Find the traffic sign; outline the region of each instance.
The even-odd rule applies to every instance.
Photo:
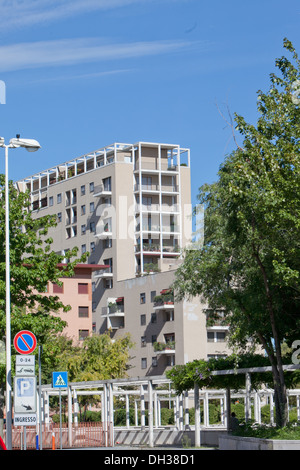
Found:
[[[37,340],[34,334],[30,331],[26,330],[23,330],[16,334],[16,335],[14,339],[14,346],[17,352],[24,355],[31,354],[35,349],[37,345]]]
[[[28,376],[15,376],[14,381],[14,409],[15,413],[36,413],[36,377]]]
[[[65,370],[64,372],[53,372],[52,375],[52,387],[55,388],[64,388],[68,387],[68,374]]]
[[[14,425],[17,426],[36,426],[37,422],[37,414],[35,413],[14,413]]]

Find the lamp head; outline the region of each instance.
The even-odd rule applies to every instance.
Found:
[[[4,146],[5,140],[3,137],[0,137],[0,147]]]
[[[17,134],[16,138],[11,139],[10,142],[10,146],[13,148],[22,147],[26,149],[27,151],[32,152],[36,151],[41,148],[41,147],[38,141],[34,139],[21,139],[19,134],[18,136]]]

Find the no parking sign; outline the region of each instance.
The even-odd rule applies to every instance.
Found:
[[[34,334],[30,331],[26,330],[23,330],[16,334],[16,335],[14,339],[14,346],[17,352],[21,354],[26,354],[24,355],[30,354],[34,351],[37,345],[37,340]]]

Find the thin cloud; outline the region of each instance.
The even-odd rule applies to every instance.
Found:
[[[87,13],[100,10],[105,10],[129,6],[131,4],[151,3],[155,0],[0,0],[1,22],[1,29],[7,29],[18,26],[21,27],[64,19],[75,15]]]
[[[121,69],[117,70],[110,70],[98,72],[94,72],[85,74],[59,75],[59,76],[43,78],[36,80],[32,80],[27,83],[31,84],[34,84],[48,82],[63,81],[91,79],[95,78],[99,78],[107,76],[122,74],[131,72],[132,74],[133,70],[131,69]]]
[[[110,44],[105,41],[98,38],[76,38],[74,39],[64,39],[58,40],[33,42],[14,44],[0,47],[0,72],[5,72],[51,66],[65,66],[102,61],[120,60],[145,57],[176,52],[188,49],[197,45],[199,46],[199,42],[183,41],[178,40],[170,41],[168,40]],[[206,41],[200,42],[200,47],[206,49],[208,45]]]

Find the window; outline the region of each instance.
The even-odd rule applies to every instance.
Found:
[[[78,283],[78,294],[88,294],[88,283]]]
[[[146,336],[142,336],[141,339],[141,347],[146,347],[147,343],[146,342]]]
[[[140,304],[145,304],[146,300],[146,295],[145,293],[141,293],[140,296]]]
[[[60,193],[58,194],[57,195],[57,202],[58,204],[62,202],[62,194]]]
[[[52,196],[50,197],[49,198],[49,206],[53,206],[53,196]]]
[[[81,226],[81,234],[84,235],[85,235],[86,231],[86,225],[84,224],[82,225]]]
[[[91,253],[95,252],[95,242],[91,242],[90,245],[90,249]]]
[[[111,177],[107,177],[109,178],[104,178],[103,181],[103,185],[104,191],[111,191]]]
[[[58,213],[57,214],[57,221],[59,224],[62,220],[62,213],[60,212]]]
[[[94,182],[90,182],[89,187],[90,192],[94,192]]]
[[[86,253],[86,244],[82,244],[84,245],[81,245],[81,250],[82,254]]]
[[[91,213],[94,212],[95,207],[94,202],[91,202],[90,205],[90,211]]]
[[[152,367],[157,367],[158,363],[157,356],[153,356],[155,357],[152,357]]]
[[[62,286],[56,285],[58,284],[53,284],[53,293],[60,294],[60,293],[64,293],[63,284],[62,282]]]
[[[140,325],[142,326],[146,325],[146,316],[147,315],[143,314],[141,315],[140,316]]]
[[[112,246],[112,240],[111,238],[107,238],[103,240],[103,248],[111,248]]]
[[[156,341],[157,343],[157,335],[152,335],[151,340],[152,346]]]
[[[151,323],[156,323],[157,321],[157,314],[156,313],[152,313],[151,316]]]
[[[87,206],[83,205],[81,207],[81,215],[85,215],[86,211],[86,207]]]
[[[92,292],[95,292],[96,290],[96,283],[94,282],[92,282]]]
[[[166,311],[166,321],[174,321],[174,310],[170,310],[172,311]]]
[[[90,222],[90,230],[91,232],[95,232],[95,222]]]
[[[216,341],[219,342],[224,342],[225,340],[225,332],[216,332]]]
[[[151,302],[154,302],[154,298],[156,295],[156,291],[151,291]]]
[[[89,336],[89,330],[79,330],[79,340],[83,340]]]
[[[81,318],[85,318],[89,316],[89,307],[87,306],[79,306],[78,309],[78,317]]]
[[[85,195],[85,185],[82,185],[81,188],[81,195]]]
[[[223,331],[208,331],[207,334],[207,341],[210,342],[224,342],[226,339],[226,333]]]
[[[141,358],[141,367],[142,369],[146,369],[147,367],[147,358]]]

